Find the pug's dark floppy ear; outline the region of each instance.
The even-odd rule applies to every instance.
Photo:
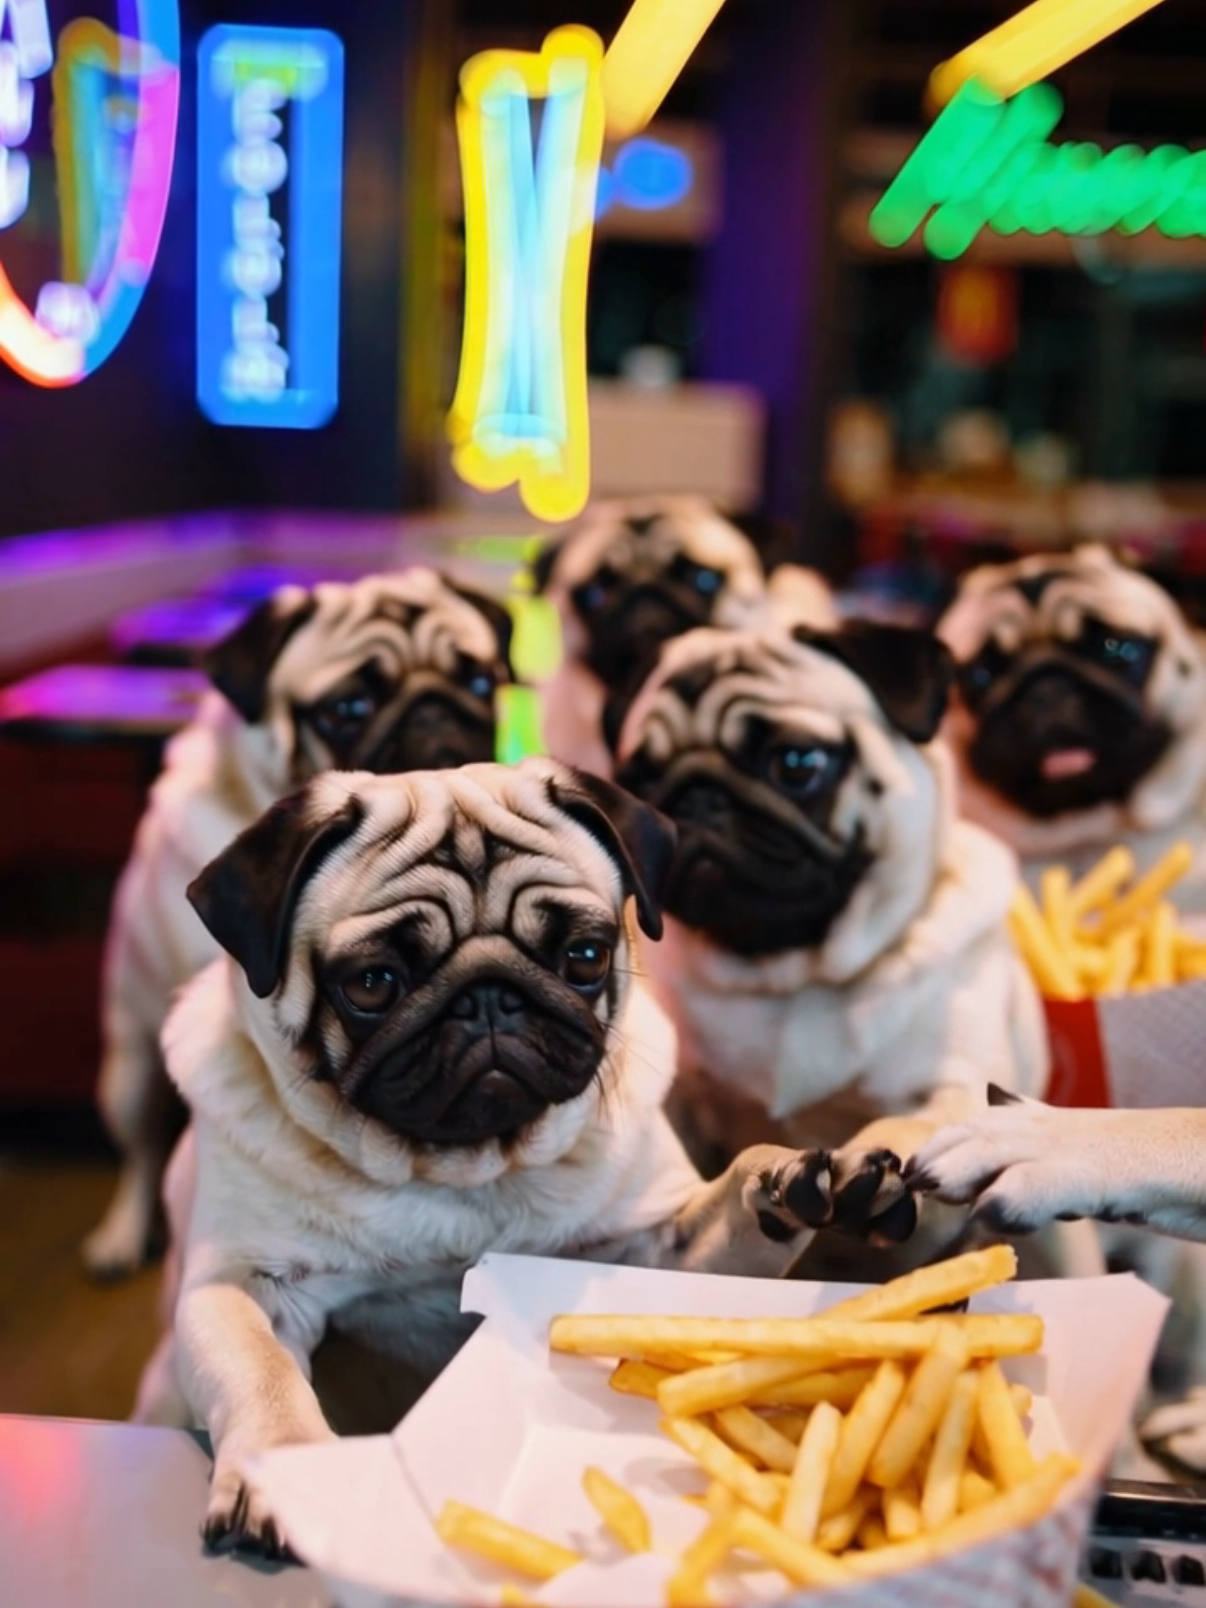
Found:
[[[662,937],[662,903],[677,844],[677,828],[670,819],[611,782],[577,770],[569,771],[566,782],[549,781],[550,801],[590,833],[618,865],[625,893],[635,898],[640,928],[653,940]]]
[[[537,554],[530,565],[535,593],[541,594],[548,588],[552,573],[565,541],[565,534],[550,540]]]
[[[364,806],[353,796],[336,814],[317,819],[307,789],[274,805],[192,881],[186,895],[212,937],[240,964],[256,997],[269,997],[283,977],[294,914],[304,888],[325,858],[356,831],[364,818]]]
[[[949,649],[931,631],[852,620],[836,632],[819,632],[800,625],[793,632],[795,639],[840,661],[866,684],[891,724],[914,743],[927,743],[936,736],[946,710],[955,672],[954,661]]]
[[[213,684],[249,724],[258,721],[264,715],[266,687],[272,668],[287,642],[317,611],[317,600],[311,595],[292,605],[279,598],[270,598],[256,608],[232,631],[204,654],[201,666]]]
[[[514,673],[511,661],[511,652],[514,624],[510,611],[496,599],[484,593],[446,579],[446,583],[450,589],[485,617],[493,630],[499,643],[499,658],[512,678]]]

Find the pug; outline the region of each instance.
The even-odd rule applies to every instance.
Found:
[[[662,886],[674,856],[674,828],[655,811],[607,784],[543,759],[387,777],[328,773],[268,812],[192,882],[188,901],[225,954],[185,988],[164,1030],[167,1068],[192,1110],[192,1124],[168,1174],[168,1199],[179,1266],[172,1326],[145,1377],[137,1417],[161,1423],[176,1414],[209,1429],[216,1461],[203,1534],[210,1545],[280,1550],[283,1539],[243,1472],[244,1460],[277,1444],[326,1440],[333,1432],[309,1378],[310,1354],[326,1328],[363,1335],[373,1347],[430,1376],[454,1354],[472,1323],[458,1310],[462,1273],[491,1250],[773,1276],[790,1264],[819,1223],[891,1239],[909,1233],[914,1210],[894,1156],[755,1147],[709,1185],[691,1167],[660,1109],[675,1068],[673,1030],[634,976],[628,901],[646,935],[657,937]]]
[[[1006,922],[1018,875],[1013,855],[987,833],[955,817],[953,765],[937,734],[951,682],[950,654],[927,632],[854,622],[837,632],[698,630],[670,643],[619,723],[615,779],[675,821],[679,839],[667,883],[665,938],[644,954],[654,990],[678,1030],[680,1068],[671,1103],[673,1118],[698,1164],[708,1172],[755,1139],[877,1148],[909,1156],[934,1129],[982,1105],[989,1080],[1037,1095],[1046,1079],[1046,1044],[1039,999],[1009,940]],[[932,1211],[907,1249],[919,1258],[953,1249],[967,1215]],[[1082,1234],[1083,1266],[1101,1261]]]
[[[430,569],[414,569],[343,584],[282,588],[211,651],[204,665],[214,685],[192,722],[171,742],[115,895],[102,978],[103,1057],[99,1080],[99,1107],[124,1159],[117,1189],[107,1214],[82,1247],[86,1265],[95,1276],[113,1278],[131,1272],[155,1247],[162,1172],[180,1125],[179,1107],[162,1072],[158,1040],[174,992],[218,951],[185,899],[185,888],[202,867],[270,805],[309,777],[330,767],[385,772],[456,765],[493,758],[495,688],[509,679],[510,616],[498,603],[457,586]]]
[[[1161,1288],[1181,1295],[1181,1311],[1174,1308],[1175,1340],[1181,1355],[1181,1399],[1167,1401],[1145,1417],[1139,1432],[1148,1444],[1201,1474],[1206,1472],[1206,1306],[1192,1294],[1206,1286],[1206,1112],[1199,1110],[1060,1110],[992,1088],[989,1109],[940,1130],[911,1158],[906,1175],[915,1187],[943,1201],[972,1205],[978,1217],[1009,1235],[1033,1233],[1063,1219],[1093,1219],[1112,1226],[1106,1231],[1115,1253],[1137,1261],[1144,1276]]]
[[[786,566],[770,595],[758,550],[747,536],[701,497],[681,496],[594,504],[574,526],[546,546],[534,564],[534,585],[557,605],[562,620],[563,662],[545,687],[544,735],[548,751],[556,758],[601,775],[609,774],[610,754],[601,730],[608,697],[628,691],[650,667],[662,643],[696,626],[753,624],[778,608],[817,625],[835,618],[833,600],[823,579],[798,565]]]
[[[1116,842],[1130,845],[1142,870],[1180,838],[1206,850],[1206,662],[1198,639],[1172,598],[1154,582],[1121,563],[1103,546],[1083,546],[1069,553],[1035,556],[970,572],[937,629],[957,661],[957,691],[945,732],[959,760],[962,810],[1012,846],[1036,886],[1045,866],[1061,862],[1078,876]],[[1182,881],[1171,893],[1185,911],[1206,912],[1205,868]]]

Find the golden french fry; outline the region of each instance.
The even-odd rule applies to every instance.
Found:
[[[1201,980],[1206,977],[1206,955],[1201,956],[1185,955],[1178,959],[1178,973],[1180,981],[1191,982]]]
[[[856,1533],[857,1544],[867,1553],[881,1549],[887,1545],[887,1537],[881,1512],[873,1510],[867,1512]]]
[[[932,1345],[919,1362],[868,1466],[867,1480],[885,1489],[898,1485],[913,1465],[924,1443],[936,1430],[955,1382],[968,1364],[968,1347],[963,1335],[952,1323],[941,1325]]]
[[[651,1550],[651,1532],[648,1518],[642,1506],[632,1494],[597,1467],[589,1467],[583,1473],[583,1484],[585,1493],[607,1527],[619,1542],[632,1554]]]
[[[1079,1582],[1074,1589],[1072,1601],[1072,1608],[1115,1608],[1113,1601],[1107,1598],[1090,1586]]]
[[[811,1586],[844,1585],[854,1578],[849,1565],[814,1546],[807,1544],[748,1508],[741,1508],[733,1521],[735,1544],[754,1553],[779,1570],[796,1584]]]
[[[717,1516],[734,1513],[739,1505],[733,1492],[719,1480],[711,1480],[708,1487],[701,1500],[702,1504],[708,1511]]]
[[[922,1521],[917,1482],[910,1474],[897,1486],[883,1492],[882,1507],[885,1529],[889,1542],[906,1541],[922,1531]]]
[[[1083,942],[1077,942],[1072,944],[1068,951],[1069,958],[1078,976],[1091,992],[1103,980],[1109,969],[1110,952],[1107,947],[1090,945]]]
[[[1102,914],[1100,928],[1101,936],[1108,937],[1125,928],[1159,902],[1170,888],[1189,870],[1193,860],[1193,850],[1189,843],[1182,841],[1175,844],[1138,879],[1127,892]]]
[[[937,1529],[954,1517],[959,1510],[960,1484],[977,1421],[979,1376],[975,1370],[967,1370],[956,1380],[939,1424],[926,1472],[921,1501],[922,1526],[928,1531]]]
[[[1054,865],[1043,869],[1040,880],[1040,902],[1042,915],[1052,939],[1063,954],[1068,955],[1073,941],[1073,917],[1069,902],[1071,883],[1069,869],[1063,865]]]
[[[505,1583],[500,1587],[499,1598],[500,1608],[534,1608],[535,1599],[518,1587],[511,1583]]]
[[[986,1249],[969,1252],[900,1276],[877,1288],[845,1300],[826,1310],[824,1317],[875,1321],[904,1320],[939,1307],[948,1306],[1013,1278],[1017,1270],[1017,1255],[1012,1246],[998,1245]]]
[[[852,1404],[876,1370],[870,1366],[854,1366],[839,1373],[824,1371],[810,1374],[755,1393],[748,1398],[752,1405],[811,1407],[824,1400],[844,1410]]]
[[[972,1356],[1004,1356],[1036,1351],[1042,1343],[1042,1321],[1036,1314],[977,1314],[869,1322],[827,1317],[770,1319],[648,1317],[624,1315],[557,1316],[550,1323],[549,1343],[551,1350],[584,1355],[625,1356],[649,1350],[648,1330],[655,1326],[665,1345],[688,1344],[717,1345],[746,1352],[788,1372],[788,1363],[798,1358],[802,1376],[809,1362],[828,1368],[837,1359],[853,1362],[917,1356],[929,1349],[940,1325],[958,1327]],[[721,1379],[720,1369],[740,1368],[740,1363],[722,1364],[664,1381],[659,1387],[659,1402],[665,1407],[665,1393],[675,1386],[675,1415],[682,1413],[677,1388],[698,1377]],[[743,1399],[730,1397],[692,1406],[696,1413]]]
[[[436,1520],[436,1532],[447,1545],[470,1551],[540,1580],[547,1580],[582,1561],[579,1554],[525,1530],[501,1521],[486,1513],[453,1501],[446,1501]]]
[[[995,1496],[981,1506],[959,1515],[940,1530],[872,1552],[848,1555],[847,1564],[861,1578],[873,1578],[923,1564],[1028,1525],[1044,1515],[1053,1504],[1059,1491],[1079,1469],[1076,1460],[1061,1454],[1052,1454],[1038,1467],[1027,1481]]]
[[[1112,849],[1079,881],[1070,890],[1068,896],[1069,911],[1073,921],[1079,921],[1108,902],[1134,873],[1134,857],[1130,850],[1120,845]]]
[[[706,1473],[726,1486],[744,1503],[768,1514],[776,1512],[780,1503],[780,1488],[771,1478],[756,1471],[712,1430],[694,1418],[668,1418],[661,1421],[662,1430],[700,1464]]]
[[[1103,995],[1116,995],[1126,992],[1136,974],[1140,956],[1140,933],[1133,928],[1113,935],[1107,946],[1108,966],[1099,983],[1099,993]]]
[[[707,1581],[733,1548],[734,1514],[716,1516],[679,1558],[677,1569],[666,1584],[666,1601],[669,1608],[700,1608],[712,1601]]]
[[[658,1389],[659,1406],[670,1416],[691,1416],[748,1401],[763,1401],[773,1392],[775,1401],[782,1401],[782,1388],[808,1370],[809,1363],[796,1358],[768,1357],[746,1357],[736,1362],[701,1366],[687,1373],[668,1376]]]
[[[656,1400],[658,1386],[662,1380],[673,1376],[668,1371],[646,1363],[625,1359],[618,1364],[609,1377],[609,1387],[618,1392]]]
[[[1167,987],[1173,984],[1175,977],[1173,942],[1176,914],[1173,906],[1166,902],[1160,902],[1152,913],[1145,930],[1145,955],[1144,960],[1145,980],[1153,987]]]
[[[823,1518],[833,1516],[847,1507],[860,1487],[871,1459],[905,1391],[906,1373],[898,1362],[890,1359],[883,1362],[844,1419],[821,1510]]]
[[[1016,1411],[1020,1419],[1026,1418],[1031,1411],[1033,1404],[1033,1394],[1024,1384],[1010,1381],[1009,1386],[1009,1392]]]
[[[958,1507],[960,1512],[969,1512],[995,1498],[999,1493],[993,1482],[973,1467],[967,1467],[960,1476],[958,1494]]]
[[[715,1421],[724,1438],[737,1450],[755,1457],[768,1469],[790,1474],[795,1466],[797,1445],[748,1408],[741,1405],[718,1410],[714,1415]]]
[[[1048,997],[1073,1000],[1084,996],[1070,963],[1053,938],[1032,895],[1023,883],[1018,883],[1010,913],[1010,926],[1018,946],[1030,966],[1041,989]]]
[[[881,1493],[863,1485],[848,1504],[837,1512],[822,1520],[818,1528],[815,1545],[827,1552],[843,1553],[851,1544],[870,1508],[879,1503]]]
[[[813,1543],[819,1524],[822,1501],[842,1427],[842,1414],[829,1403],[821,1403],[815,1408],[797,1449],[789,1487],[779,1520],[781,1527],[798,1541],[808,1544]]]
[[[977,1406],[978,1420],[984,1439],[991,1468],[998,1484],[1005,1490],[1024,1483],[1033,1476],[1035,1467],[1033,1456],[1003,1373],[997,1363],[988,1363],[980,1372]]]

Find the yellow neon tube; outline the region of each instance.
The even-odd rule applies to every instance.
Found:
[[[945,105],[969,79],[976,78],[995,94],[1007,98],[1052,73],[1157,5],[1164,0],[1037,0],[1032,4],[934,70],[929,83],[930,96],[937,105]]]
[[[639,132],[651,120],[725,0],[634,0],[603,59],[603,86],[607,135],[616,140]],[[789,0],[796,5],[804,0]]]

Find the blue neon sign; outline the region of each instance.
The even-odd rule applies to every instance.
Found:
[[[340,40],[329,31],[221,25],[206,32],[199,49],[197,291],[197,397],[203,413],[220,425],[312,429],[327,423],[338,407],[339,298],[342,207],[344,53]]]

